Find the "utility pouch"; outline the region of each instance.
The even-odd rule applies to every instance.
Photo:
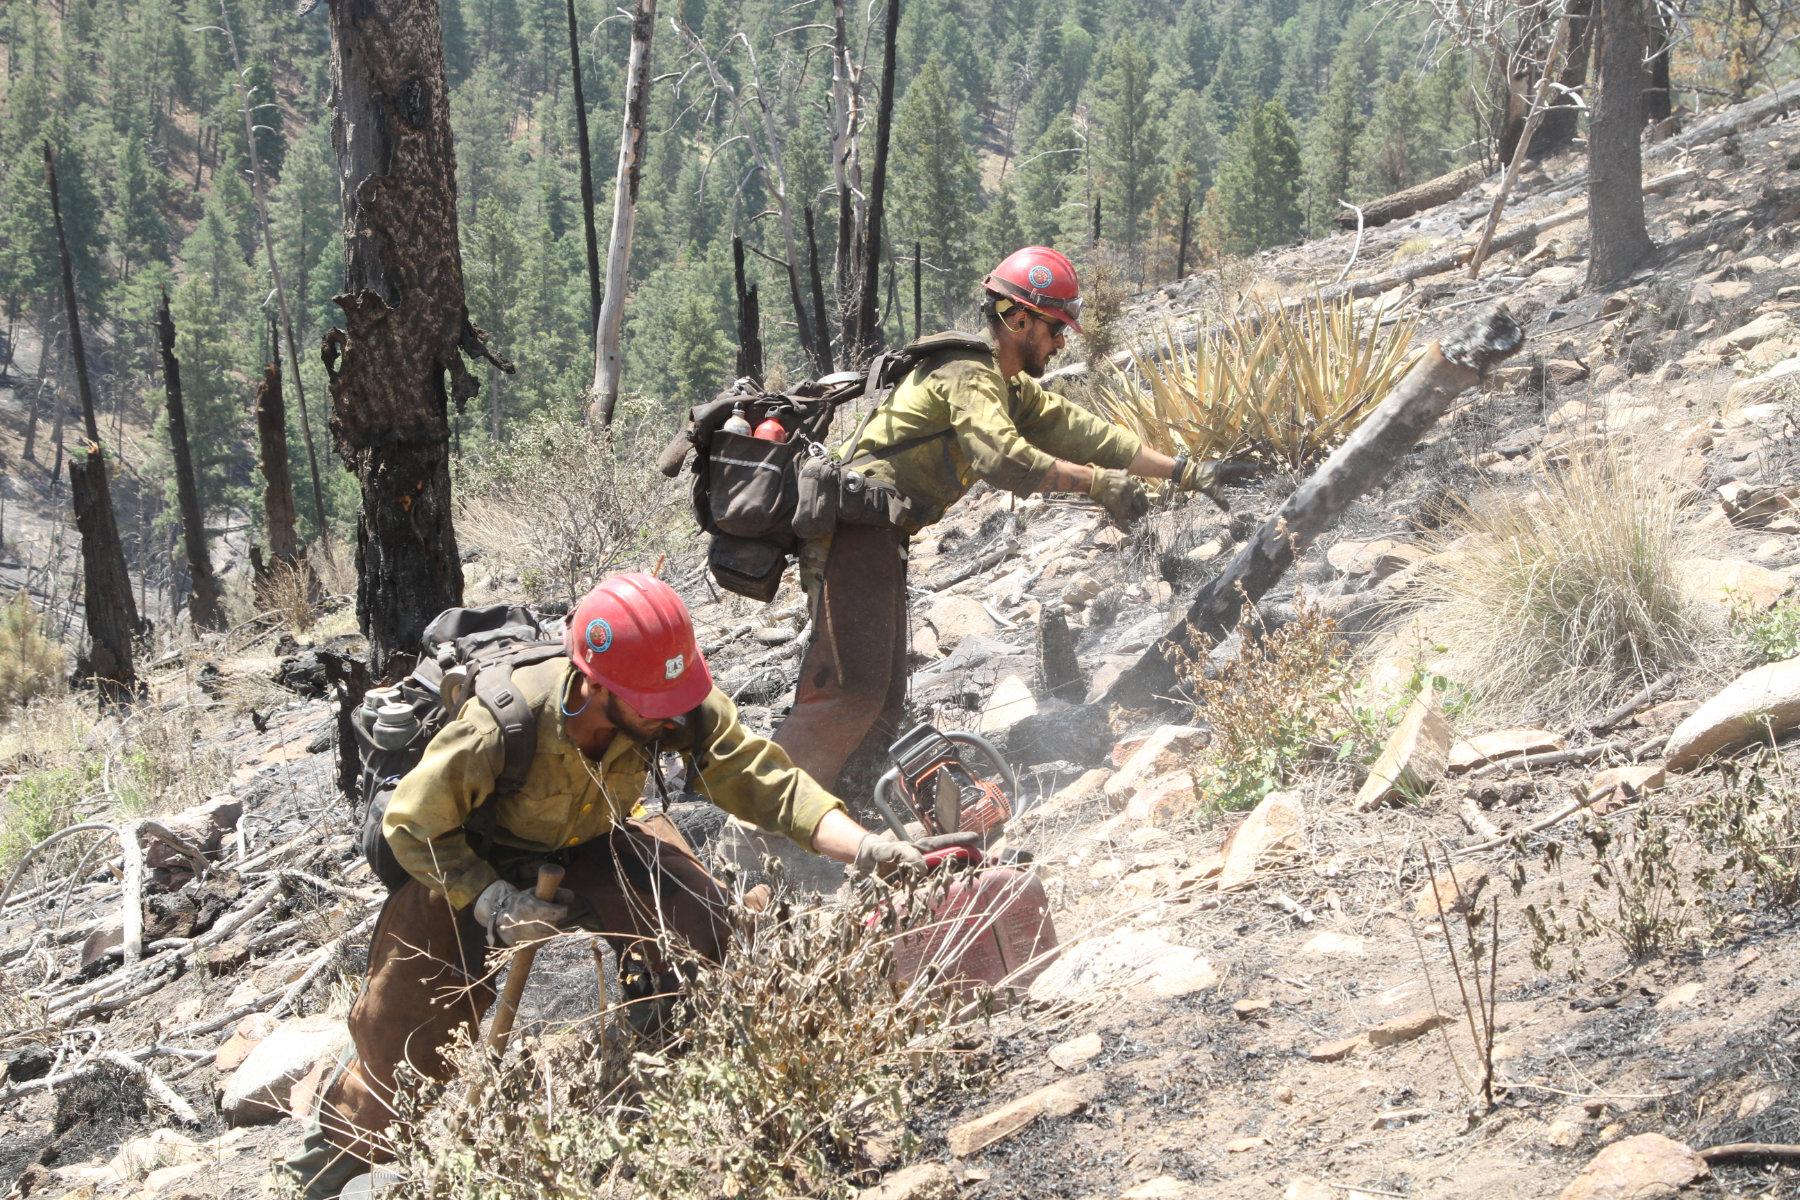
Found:
[[[914,511],[913,503],[898,491],[888,486],[871,480],[860,471],[846,467],[839,470],[838,520],[843,524],[887,527],[904,529],[909,527]]]
[[[839,517],[841,479],[841,466],[823,448],[814,443],[800,456],[796,474],[796,505],[792,523],[793,533],[802,541],[828,536],[836,527]]]
[[[707,467],[711,525],[720,533],[739,538],[759,538],[787,530],[795,507],[795,486],[791,463],[796,450],[796,440],[776,442],[721,430],[712,435]]]
[[[721,534],[712,537],[708,555],[709,570],[719,585],[729,591],[763,603],[769,602],[777,593],[787,562],[787,552],[769,541]]]

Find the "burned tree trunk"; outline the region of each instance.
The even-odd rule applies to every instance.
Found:
[[[809,205],[804,208],[804,219],[809,259],[810,288],[813,311],[813,336],[816,354],[816,366],[821,378],[834,372],[829,329],[818,252],[813,208]]]
[[[1644,109],[1646,123],[1666,122],[1673,114],[1673,101],[1671,71],[1672,49],[1669,16],[1663,12],[1660,4],[1649,4],[1647,14],[1649,19],[1647,65],[1648,79],[1645,91]]]
[[[1595,0],[1600,13],[1598,61],[1599,93],[1594,103],[1589,135],[1588,211],[1591,255],[1587,280],[1590,286],[1606,286],[1627,276],[1654,248],[1645,225],[1641,133],[1644,123],[1644,55],[1646,39],[1643,0]]]
[[[1570,0],[1566,9],[1569,26],[1566,52],[1557,74],[1557,89],[1547,100],[1547,109],[1528,147],[1527,156],[1535,160],[1547,157],[1568,147],[1576,136],[1581,109],[1581,97],[1587,85],[1595,22],[1593,8],[1595,0]]]
[[[178,506],[190,579],[189,614],[196,629],[220,630],[226,627],[217,581],[210,559],[203,514],[199,500],[186,425],[179,362],[175,353],[175,332],[167,292],[163,288],[156,316],[158,337],[165,383],[168,434],[177,487]]]
[[[878,315],[879,273],[886,180],[895,93],[896,54],[900,16],[900,0],[888,0],[881,86],[878,102],[875,158],[863,231],[862,262],[856,283],[854,328],[845,339],[844,350],[850,364],[866,361],[879,348],[880,330]]]
[[[255,418],[258,434],[260,470],[264,480],[264,504],[266,532],[271,563],[292,567],[298,562],[299,544],[293,488],[288,453],[285,404],[283,392],[279,350],[274,344],[272,329],[272,352],[255,395]]]
[[[750,378],[760,386],[764,376],[764,357],[760,334],[760,319],[757,285],[746,284],[744,249],[742,237],[733,237],[733,248],[738,350],[736,362],[736,375],[741,378]]]
[[[137,686],[131,644],[139,629],[139,617],[133,597],[122,542],[111,500],[105,460],[99,441],[93,398],[86,366],[71,259],[60,208],[60,196],[53,154],[47,140],[42,148],[58,252],[70,355],[74,363],[88,439],[85,456],[70,457],[73,507],[82,544],[85,616],[91,644],[88,656],[77,663],[77,676],[93,681],[105,703],[121,702],[136,694]],[[59,404],[57,473],[62,461],[61,408]]]
[[[81,539],[83,567],[83,603],[90,648],[77,662],[76,678],[92,683],[104,704],[123,703],[140,692],[133,661],[133,642],[139,623],[112,502],[104,451],[98,443],[90,440],[84,443],[85,451],[70,455],[70,473],[75,519]]]
[[[566,0],[566,10],[574,104],[578,138],[578,157],[590,300],[589,326],[597,332],[602,300],[602,290],[595,215],[590,140],[579,48],[579,35],[574,0]]]
[[[1183,618],[1116,681],[1101,703],[1141,708],[1166,698],[1180,688],[1179,667],[1236,626],[1243,604],[1256,602],[1279,580],[1300,553],[1342,516],[1353,502],[1388,479],[1422,435],[1432,427],[1461,392],[1476,382],[1488,366],[1516,352],[1524,339],[1518,325],[1502,307],[1474,319],[1425,354],[1388,397],[1243,546],[1222,573],[1202,589]]]
[[[331,0],[333,145],[338,159],[346,256],[344,293],[336,297],[344,322],[325,336],[323,349],[333,402],[332,430],[337,453],[359,480],[361,499],[357,533],[357,611],[375,673],[386,673],[397,656],[411,656],[427,621],[462,600],[462,574],[452,518],[448,447],[450,406],[462,407],[480,388],[462,355],[502,364],[468,317],[457,231],[455,164],[436,0]]]
[[[614,210],[606,267],[605,288],[596,329],[595,371],[588,403],[589,422],[604,427],[611,425],[619,394],[622,359],[620,344],[624,298],[629,286],[629,266],[645,147],[652,79],[650,71],[656,0],[638,0],[632,22],[623,123],[615,181]]]

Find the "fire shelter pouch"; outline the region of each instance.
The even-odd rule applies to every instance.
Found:
[[[835,459],[815,443],[800,458],[796,473],[796,505],[792,523],[793,534],[803,540],[819,538],[831,534],[838,523],[841,480],[841,468]]]
[[[758,538],[786,531],[794,515],[795,485],[792,462],[796,449],[796,441],[776,442],[721,430],[711,435],[707,487],[712,525],[718,532],[738,538]]]
[[[717,534],[712,537],[708,555],[708,566],[715,580],[725,590],[765,603],[773,599],[778,590],[789,557],[782,549],[768,541]]]

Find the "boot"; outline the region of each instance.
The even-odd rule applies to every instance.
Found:
[[[302,1200],[337,1200],[347,1183],[371,1170],[369,1164],[328,1140],[316,1122],[311,1125],[299,1151],[287,1159],[280,1167],[299,1187]]]

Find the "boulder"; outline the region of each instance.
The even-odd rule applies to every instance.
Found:
[[[1791,387],[1800,386],[1800,356],[1788,358],[1749,378],[1741,380],[1731,385],[1727,392],[1727,404],[1747,404],[1763,402],[1781,394]]]
[[[1159,778],[1138,790],[1129,797],[1124,811],[1129,821],[1147,824],[1153,824],[1184,811],[1190,811],[1198,801],[1191,773],[1177,772]]]
[[[1447,915],[1466,912],[1471,908],[1490,881],[1490,876],[1487,870],[1466,865],[1455,873],[1447,871],[1436,874],[1434,879],[1427,879],[1415,895],[1414,910],[1416,916],[1434,921],[1440,912]]]
[[[337,1054],[350,1043],[348,1031],[342,1020],[321,1015],[284,1021],[259,1042],[225,1083],[218,1103],[228,1125],[237,1126],[270,1122],[288,1114],[295,1087],[320,1060]]]
[[[1628,764],[1599,772],[1588,782],[1585,799],[1600,814],[1621,806],[1642,794],[1659,789],[1666,782],[1666,772],[1663,764]]]
[[[1036,715],[1039,709],[1030,683],[1018,675],[1008,675],[999,682],[985,703],[976,723],[976,732],[990,737],[1009,729],[1025,718]]]
[[[1039,1119],[1070,1116],[1083,1110],[1103,1092],[1103,1080],[1097,1075],[1087,1075],[1051,1084],[1020,1097],[982,1116],[955,1126],[947,1133],[947,1141],[952,1153],[959,1158],[966,1157],[1013,1135]]]
[[[226,835],[234,832],[243,812],[243,801],[231,796],[219,796],[170,816],[156,819],[158,823],[209,857],[216,855]],[[145,834],[145,866],[151,870],[173,868],[188,873],[189,865],[187,859],[154,834]]]
[[[1098,1033],[1088,1033],[1062,1042],[1051,1048],[1047,1056],[1051,1064],[1064,1071],[1074,1071],[1096,1057],[1103,1049],[1102,1041]]]
[[[272,1032],[277,1024],[276,1019],[266,1013],[253,1013],[239,1021],[231,1034],[215,1051],[214,1068],[222,1073],[228,1073],[236,1070],[248,1056],[252,1049]]]
[[[972,634],[989,634],[998,627],[980,602],[972,597],[952,595],[939,598],[928,609],[924,617],[936,632],[938,646],[942,652],[952,651],[963,638]]]
[[[1552,731],[1532,728],[1515,728],[1495,731],[1458,741],[1451,747],[1447,762],[1448,770],[1453,773],[1467,771],[1487,763],[1513,757],[1565,749],[1566,740]]]
[[[1415,545],[1394,539],[1383,538],[1366,541],[1346,540],[1338,542],[1327,551],[1327,562],[1340,575],[1348,577],[1366,577],[1368,582],[1378,582],[1423,560],[1428,552]]]
[[[1449,726],[1437,704],[1432,688],[1428,686],[1415,698],[1374,764],[1354,803],[1355,811],[1366,812],[1395,800],[1414,801],[1423,798],[1445,773],[1452,737]]]
[[[1208,960],[1198,950],[1169,941],[1167,928],[1133,929],[1080,941],[1068,947],[1031,984],[1030,997],[1036,1003],[1051,1003],[1062,1000],[1087,1000],[1104,993],[1129,991],[1164,997],[1204,990],[1217,982]]]
[[[1296,795],[1279,791],[1268,794],[1226,838],[1219,851],[1224,862],[1216,884],[1220,890],[1230,890],[1247,885],[1261,867],[1300,848],[1303,842],[1305,823],[1304,807]]]
[[[1784,313],[1772,312],[1763,314],[1713,340],[1701,348],[1705,352],[1720,355],[1747,350],[1769,339],[1786,335],[1790,330],[1790,324]]]
[[[1350,1057],[1363,1043],[1363,1038],[1359,1035],[1335,1040],[1318,1044],[1307,1052],[1308,1061],[1320,1063],[1335,1063]]]
[[[1710,1174],[1705,1161],[1689,1147],[1659,1134],[1647,1133],[1626,1138],[1602,1149],[1560,1194],[1559,1200],[1655,1200],[1674,1196],[1687,1185]]]
[[[1800,658],[1760,666],[1749,671],[1707,700],[1672,732],[1663,752],[1667,770],[1679,772],[1693,769],[1710,756],[1773,735],[1780,735],[1800,724]]]
[[[1106,786],[1106,796],[1120,807],[1129,797],[1152,780],[1186,766],[1210,741],[1210,731],[1192,726],[1165,725],[1158,728],[1135,749]]]
[[[1767,611],[1792,589],[1792,580],[1783,574],[1744,560],[1728,559],[1689,558],[1677,561],[1676,569],[1685,587],[1698,597],[1708,602],[1747,606],[1758,611]]]

